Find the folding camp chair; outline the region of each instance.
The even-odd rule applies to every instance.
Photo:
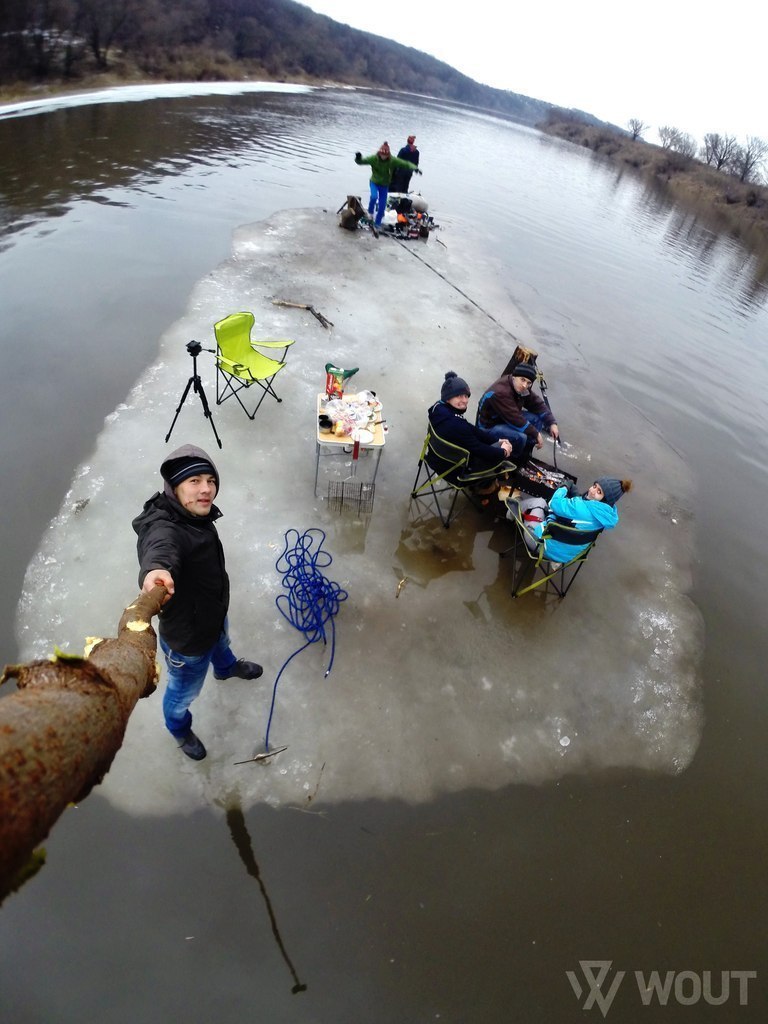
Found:
[[[275,376],[284,367],[287,350],[295,341],[288,339],[251,339],[250,334],[255,318],[252,312],[242,312],[229,315],[215,324],[214,328],[217,344],[216,354],[217,376],[216,403],[220,405],[230,397],[235,397],[245,413],[252,421],[267,394],[281,402],[272,385]],[[261,395],[251,413],[241,398],[240,392],[254,386],[261,390]],[[280,359],[276,359],[259,352],[254,346],[275,350],[283,349]]]
[[[415,480],[411,493],[411,500],[428,500],[433,502],[443,526],[448,529],[454,516],[458,494],[463,494],[479,509],[483,503],[471,489],[475,484],[491,481],[506,472],[511,473],[515,471],[515,465],[502,459],[493,467],[473,472],[468,469],[470,454],[468,450],[440,437],[430,422],[420,456]]]
[[[551,589],[560,599],[564,598],[595,544],[602,529],[584,530],[553,520],[546,520],[540,539],[532,533],[517,506],[515,517],[511,520],[514,524],[514,544],[500,554],[502,558],[511,556],[513,565],[512,572],[512,597],[518,597],[543,585],[546,593]],[[578,548],[571,559],[562,563],[554,563],[545,556],[546,543],[549,539]],[[530,574],[531,582],[523,586]]]

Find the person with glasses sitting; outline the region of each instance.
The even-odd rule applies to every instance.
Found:
[[[556,442],[559,437],[559,430],[554,415],[541,396],[532,391],[537,375],[536,367],[529,363],[520,363],[508,374],[503,375],[486,389],[480,401],[477,419],[477,424],[495,437],[510,440],[513,450],[512,457],[529,456],[534,446],[540,450],[543,445],[542,431],[547,431]]]

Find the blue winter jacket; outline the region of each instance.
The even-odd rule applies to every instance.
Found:
[[[584,496],[567,497],[567,487],[561,487],[556,490],[549,502],[549,512],[544,522],[534,524],[531,528],[531,532],[540,539],[546,522],[556,520],[579,529],[590,531],[601,528],[605,530],[614,528],[618,524],[619,518],[616,508],[602,501],[588,500]],[[545,544],[545,557],[555,562],[568,562],[586,549],[589,545],[573,545],[550,539]]]

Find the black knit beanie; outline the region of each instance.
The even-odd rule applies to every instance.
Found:
[[[194,456],[183,456],[179,458],[170,460],[163,465],[163,475],[170,487],[174,489],[185,480],[193,476],[205,474],[214,476],[218,485],[218,476],[212,464],[203,458]]]
[[[445,379],[441,389],[441,398],[444,403],[450,399],[463,394],[470,396],[471,392],[469,387],[465,380],[461,378],[453,371],[448,371],[445,375]]]
[[[537,372],[535,366],[528,363],[521,363],[516,365],[512,372],[512,376],[521,377],[528,379],[532,382],[536,382]]]

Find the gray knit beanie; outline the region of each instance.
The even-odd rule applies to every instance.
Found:
[[[461,378],[453,371],[448,371],[445,375],[445,379],[441,389],[441,398],[444,403],[454,397],[465,394],[470,397],[471,392],[469,387],[465,380]]]
[[[596,479],[596,483],[602,488],[604,495],[603,501],[613,507],[623,494],[622,482],[618,479],[605,477]]]

